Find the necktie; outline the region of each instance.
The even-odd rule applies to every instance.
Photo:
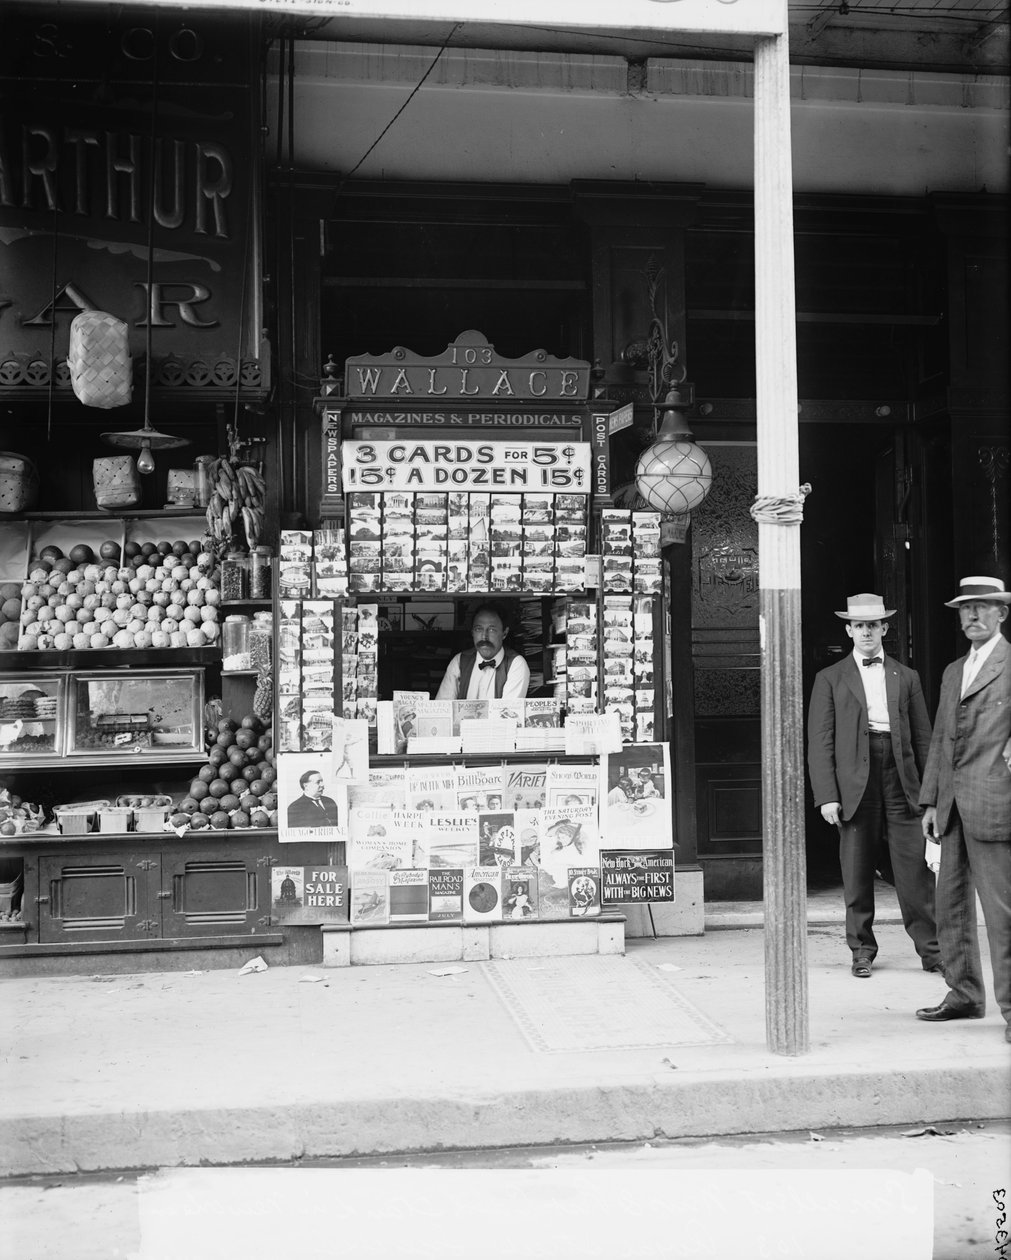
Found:
[[[869,658],[864,658],[861,663],[865,668],[873,665],[879,665],[883,664],[883,658],[880,656],[876,656]]]
[[[479,667],[480,670],[489,669],[495,668],[495,664],[494,660],[489,660],[480,662]]]

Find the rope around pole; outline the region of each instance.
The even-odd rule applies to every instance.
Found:
[[[770,496],[758,496],[750,508],[750,514],[755,521],[760,524],[789,525],[798,525],[802,522],[804,498],[812,491],[811,483],[803,483],[796,494],[784,497]]]

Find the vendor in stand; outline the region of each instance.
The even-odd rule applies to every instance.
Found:
[[[530,670],[523,656],[505,645],[510,632],[500,610],[492,604],[481,604],[473,615],[471,633],[474,647],[454,656],[450,662],[436,696],[439,700],[504,698],[521,699],[526,697],[530,680]]]

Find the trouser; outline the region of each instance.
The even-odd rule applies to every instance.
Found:
[[[874,959],[878,949],[873,930],[874,910],[874,878],[881,835],[885,832],[899,907],[906,932],[910,936],[926,970],[941,961],[934,916],[934,878],[924,862],[924,844],[919,815],[910,808],[897,771],[889,733],[871,732],[869,742],[869,777],[862,801],[850,819],[840,824],[840,861],[845,899],[847,943],[855,955]]]
[[[986,927],[992,965],[994,994],[1005,1020],[1011,1023],[1011,840],[990,842],[979,841],[966,831],[957,806],[953,806],[947,830],[941,839],[941,860],[936,893],[937,922],[945,977],[951,991],[946,1000],[951,1005],[985,1007],[986,995],[979,949],[975,897],[978,892]]]

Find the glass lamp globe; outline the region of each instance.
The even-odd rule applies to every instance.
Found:
[[[694,443],[682,412],[673,408],[666,411],[655,442],[640,456],[636,466],[636,486],[639,494],[652,508],[666,514],[686,514],[698,507],[707,496],[712,482],[712,471],[709,458],[705,451]]]

